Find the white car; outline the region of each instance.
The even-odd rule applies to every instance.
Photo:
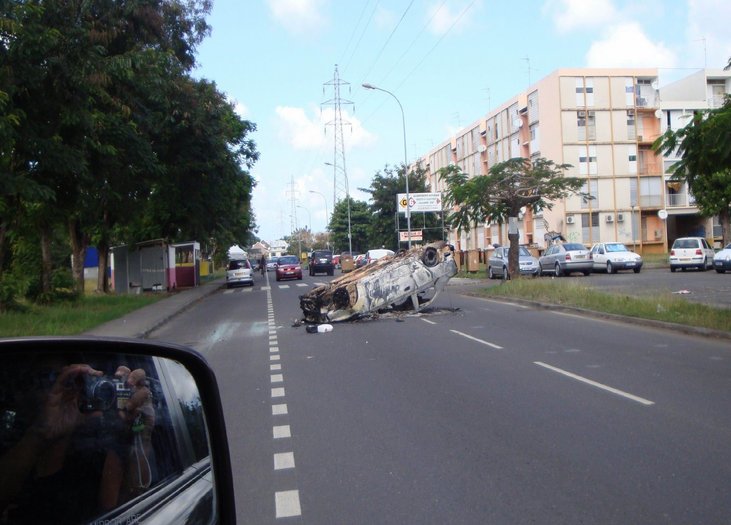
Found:
[[[714,267],[714,250],[703,237],[683,237],[675,240],[670,251],[669,259],[670,271],[674,272],[679,268],[684,271],[688,268],[696,268],[703,271]]]
[[[643,264],[641,256],[631,251],[622,242],[608,242],[606,243],[597,243],[593,245],[591,251],[593,262],[593,272],[605,271],[609,274],[613,274],[620,270],[633,270],[635,274],[640,272]]]
[[[721,250],[714,255],[714,267],[717,273],[725,273],[726,270],[731,270],[731,243],[729,243]]]
[[[229,261],[226,274],[226,284],[228,289],[235,285],[240,284],[249,286],[253,286],[253,270],[250,261],[247,259],[237,259]]]

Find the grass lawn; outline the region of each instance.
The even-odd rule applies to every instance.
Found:
[[[129,295],[88,295],[76,302],[67,302],[55,304],[50,306],[26,305],[24,310],[19,312],[7,312],[0,314],[0,337],[32,336],[47,335],[77,335],[107,321],[121,317],[130,312],[164,298],[168,294],[160,293],[153,294]]]
[[[614,294],[597,291],[578,283],[557,283],[551,280],[520,279],[506,282],[501,285],[475,291],[474,295],[489,297],[520,298],[544,303],[575,307],[594,311],[662,321],[722,331],[731,332],[731,312],[726,308],[719,308],[690,302],[682,299],[653,296],[639,298],[622,294]]]

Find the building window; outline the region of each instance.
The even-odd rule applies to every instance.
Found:
[[[596,130],[595,111],[577,111],[578,140],[583,141],[595,140],[596,136]]]
[[[598,181],[590,179],[584,183],[581,189],[581,209],[598,208]]]
[[[599,215],[597,212],[581,213],[582,231],[582,243],[588,244],[599,240]]]
[[[639,177],[639,183],[637,178],[630,179],[630,192],[631,206],[636,206],[639,201],[639,206],[643,208],[648,208],[662,207],[663,203],[662,192],[662,177]]]
[[[627,135],[629,140],[636,140],[636,119],[634,110],[627,110]]]
[[[579,167],[581,175],[597,175],[597,167],[596,146],[591,145],[587,147],[585,151],[579,154]]]

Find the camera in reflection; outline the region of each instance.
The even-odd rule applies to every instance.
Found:
[[[112,409],[123,410],[132,395],[132,389],[126,384],[125,380],[114,377],[111,378],[103,376],[99,377],[95,376],[85,376],[83,389],[79,407],[82,412],[107,411]]]

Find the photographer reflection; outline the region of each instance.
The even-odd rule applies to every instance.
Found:
[[[74,523],[90,519],[116,507],[148,488],[152,479],[150,463],[151,437],[155,422],[155,413],[145,371],[119,366],[111,377],[87,364],[73,364],[60,367],[46,368],[39,385],[19,398],[32,415],[24,417],[30,423],[20,439],[0,457],[0,523]],[[56,509],[74,509],[59,517]]]

